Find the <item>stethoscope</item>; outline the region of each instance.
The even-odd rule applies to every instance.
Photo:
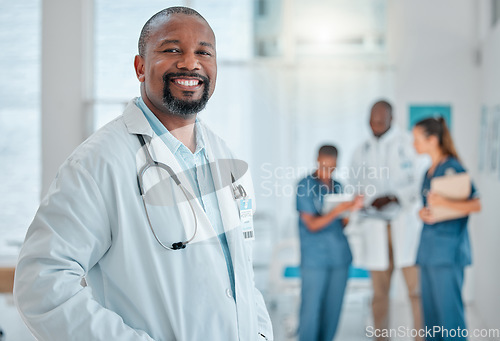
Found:
[[[156,240],[163,248],[171,251],[184,249],[188,243],[190,243],[196,236],[198,228],[198,222],[195,211],[187,191],[180,181],[178,177],[170,167],[163,163],[155,161],[152,157],[145,142],[143,135],[137,134],[138,138],[145,153],[146,157],[146,164],[142,166],[138,173],[138,182],[139,192],[141,196],[147,219],[150,228]],[[158,167],[164,170],[168,173],[184,195],[189,205],[194,218],[194,231],[191,237],[185,241],[181,241],[174,243],[170,246],[164,244],[158,237],[152,225],[150,217],[147,208],[145,197],[146,194],[144,189],[143,178],[146,171],[154,167]],[[232,192],[234,200],[248,197],[244,188],[241,184],[237,185],[235,183],[235,179],[232,173],[231,174]]]

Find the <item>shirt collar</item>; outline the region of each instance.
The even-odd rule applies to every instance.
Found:
[[[335,182],[335,181],[332,177],[330,180],[330,185],[328,185],[321,181],[317,176],[317,169],[314,173],[310,174],[310,176],[314,182],[318,185],[320,189],[322,188],[326,188],[328,189],[328,193],[335,193],[335,187],[336,189]]]
[[[392,136],[396,134],[398,129],[396,126],[391,126],[382,136],[378,138],[371,134],[371,140],[377,143],[386,143],[384,142],[390,140]]]
[[[136,104],[141,110],[148,121],[154,132],[157,135],[161,138],[173,154],[176,154],[181,147],[191,153],[187,147],[170,133],[166,128],[159,120],[156,116],[143,101],[142,97],[138,97],[136,100]],[[198,119],[196,119],[195,124],[195,129],[196,149],[194,153],[195,154],[205,150],[205,144],[203,134],[203,130],[200,123]]]

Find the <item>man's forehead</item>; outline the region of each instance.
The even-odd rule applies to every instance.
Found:
[[[173,35],[191,27],[194,27],[198,36],[199,36],[200,42],[209,43],[215,46],[215,35],[209,24],[202,18],[195,15],[190,15],[179,13],[174,13],[157,18],[151,26],[151,32],[150,36],[160,40],[168,36]]]
[[[319,154],[318,157],[318,162],[321,164],[327,164],[335,162],[337,158],[335,156],[331,155]]]
[[[371,112],[371,119],[376,120],[384,120],[390,117],[389,112],[386,107],[380,106],[374,106]]]

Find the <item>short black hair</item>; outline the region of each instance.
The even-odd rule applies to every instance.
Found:
[[[393,109],[392,106],[388,101],[384,100],[380,100],[373,104],[372,109],[376,106],[378,106],[380,105],[385,107],[387,111],[391,118],[392,116]]]
[[[151,33],[152,26],[157,19],[161,17],[165,17],[174,14],[183,14],[192,16],[196,16],[204,20],[208,24],[206,20],[202,15],[192,8],[179,6],[175,6],[164,9],[159,12],[155,14],[146,22],[141,31],[138,43],[138,52],[140,56],[144,57],[145,53],[146,45]]]
[[[338,154],[338,151],[336,147],[332,145],[324,145],[320,147],[318,152],[318,156],[322,155],[324,156],[328,156],[332,157],[337,158]]]

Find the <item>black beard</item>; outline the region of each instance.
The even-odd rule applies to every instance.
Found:
[[[172,114],[176,116],[185,117],[193,115],[198,113],[204,109],[209,99],[209,90],[210,84],[208,78],[195,73],[170,73],[163,76],[164,85],[163,98],[163,102],[167,110]],[[202,97],[198,100],[193,100],[191,101],[178,99],[173,96],[170,90],[171,79],[180,77],[196,77],[202,79],[203,83],[203,92]],[[185,92],[189,93],[191,92],[187,91]]]

